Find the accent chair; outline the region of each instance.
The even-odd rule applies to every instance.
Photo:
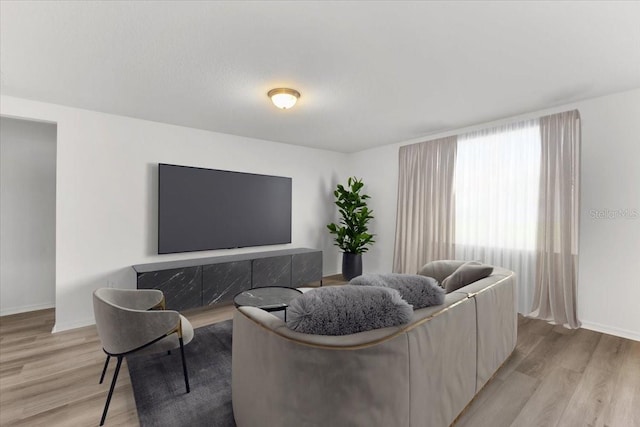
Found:
[[[100,288],[93,292],[93,302],[96,325],[103,349],[107,356],[100,379],[102,384],[111,357],[117,357],[117,363],[101,419],[100,426],[104,424],[123,358],[132,354],[146,354],[162,352],[169,352],[173,349],[180,348],[186,392],[190,392],[188,375],[184,352],[184,345],[190,342],[194,335],[193,327],[187,319],[176,311],[165,310],[164,295],[160,290],[129,290],[109,288]]]

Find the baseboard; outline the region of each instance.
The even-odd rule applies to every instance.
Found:
[[[623,329],[595,323],[582,321],[582,328],[620,337],[637,341],[640,341],[640,333],[628,330]]]
[[[80,321],[60,323],[56,322],[52,330],[52,333],[56,333],[83,327],[95,325],[95,319],[91,318],[85,319]]]
[[[50,303],[44,303],[42,304],[37,304],[18,307],[7,308],[0,310],[0,316],[5,316],[22,313],[27,312],[40,310],[54,308],[56,304]]]

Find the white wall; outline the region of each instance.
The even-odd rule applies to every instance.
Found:
[[[53,307],[55,302],[55,190],[56,168],[56,126],[52,124],[1,118],[0,123],[0,316],[27,311]]]
[[[630,218],[596,219],[592,212],[614,211],[619,209],[640,210],[640,89],[583,101],[515,117],[356,153],[351,157],[349,174],[365,178],[366,190],[372,197],[370,205],[374,209],[376,218],[372,230],[377,235],[377,242],[364,259],[364,267],[366,272],[390,272],[392,267],[397,192],[398,150],[400,146],[473,130],[515,120],[531,118],[577,108],[582,117],[582,169],[580,255],[578,290],[578,312],[584,327],[634,339],[640,340],[640,275],[637,270],[640,263],[640,215]]]
[[[578,105],[583,120],[582,129],[583,133],[580,250],[580,260],[578,294],[578,311],[584,327],[640,340],[640,275],[637,270],[640,265],[640,90],[637,90],[584,102]],[[638,214],[633,217],[597,219],[601,212],[619,209],[635,210]]]
[[[134,287],[131,264],[244,251],[209,251],[196,254],[156,256],[156,186],[155,165],[160,162],[288,176],[293,177],[293,246],[315,247],[324,250],[324,274],[340,272],[338,248],[334,247],[324,225],[336,219],[332,195],[334,185],[352,175],[363,177],[376,215],[371,227],[378,240],[363,259],[366,272],[391,272],[395,226],[398,150],[401,145],[575,108],[580,110],[582,117],[583,143],[581,253],[578,292],[579,316],[586,327],[640,340],[640,276],[636,273],[640,259],[640,219],[596,219],[590,215],[591,210],[640,209],[640,169],[637,165],[640,157],[640,89],[541,111],[347,155],[151,122],[3,96],[0,100],[0,114],[50,121],[58,124],[57,153],[56,329],[61,330],[92,323],[91,290],[106,285]]]
[[[135,278],[130,265],[141,263],[253,251],[257,248],[165,255],[157,255],[157,162],[293,177],[292,244],[274,246],[260,250],[294,247],[310,247],[324,250],[324,274],[332,274],[338,271],[338,255],[324,226],[335,218],[331,191],[342,178],[344,156],[338,153],[164,124],[3,96],[1,100],[1,115],[51,121],[58,125],[57,152],[56,331],[63,330],[93,323],[91,292],[100,286],[135,287]]]
[[[392,271],[397,199],[398,171],[399,164],[398,151],[400,144],[393,144],[352,154],[350,162],[351,166],[348,175],[362,178],[365,184],[363,191],[372,197],[368,202],[368,206],[372,209],[374,218],[370,223],[369,232],[375,234],[375,242],[363,256],[363,271],[371,273],[384,273]]]

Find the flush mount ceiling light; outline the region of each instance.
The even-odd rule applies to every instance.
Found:
[[[293,89],[285,88],[277,88],[269,91],[268,94],[272,101],[275,106],[280,109],[290,109],[295,105],[297,101],[300,96],[299,92]]]

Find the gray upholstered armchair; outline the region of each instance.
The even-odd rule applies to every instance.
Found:
[[[128,290],[108,288],[101,288],[93,292],[94,312],[98,334],[101,340],[104,351],[107,355],[100,380],[102,384],[111,357],[117,357],[117,363],[103,412],[100,425],[104,424],[123,358],[131,354],[144,354],[168,351],[180,347],[186,390],[188,394],[190,389],[184,353],[184,345],[190,342],[194,336],[193,327],[187,319],[175,311],[164,310],[164,296],[160,290]]]

